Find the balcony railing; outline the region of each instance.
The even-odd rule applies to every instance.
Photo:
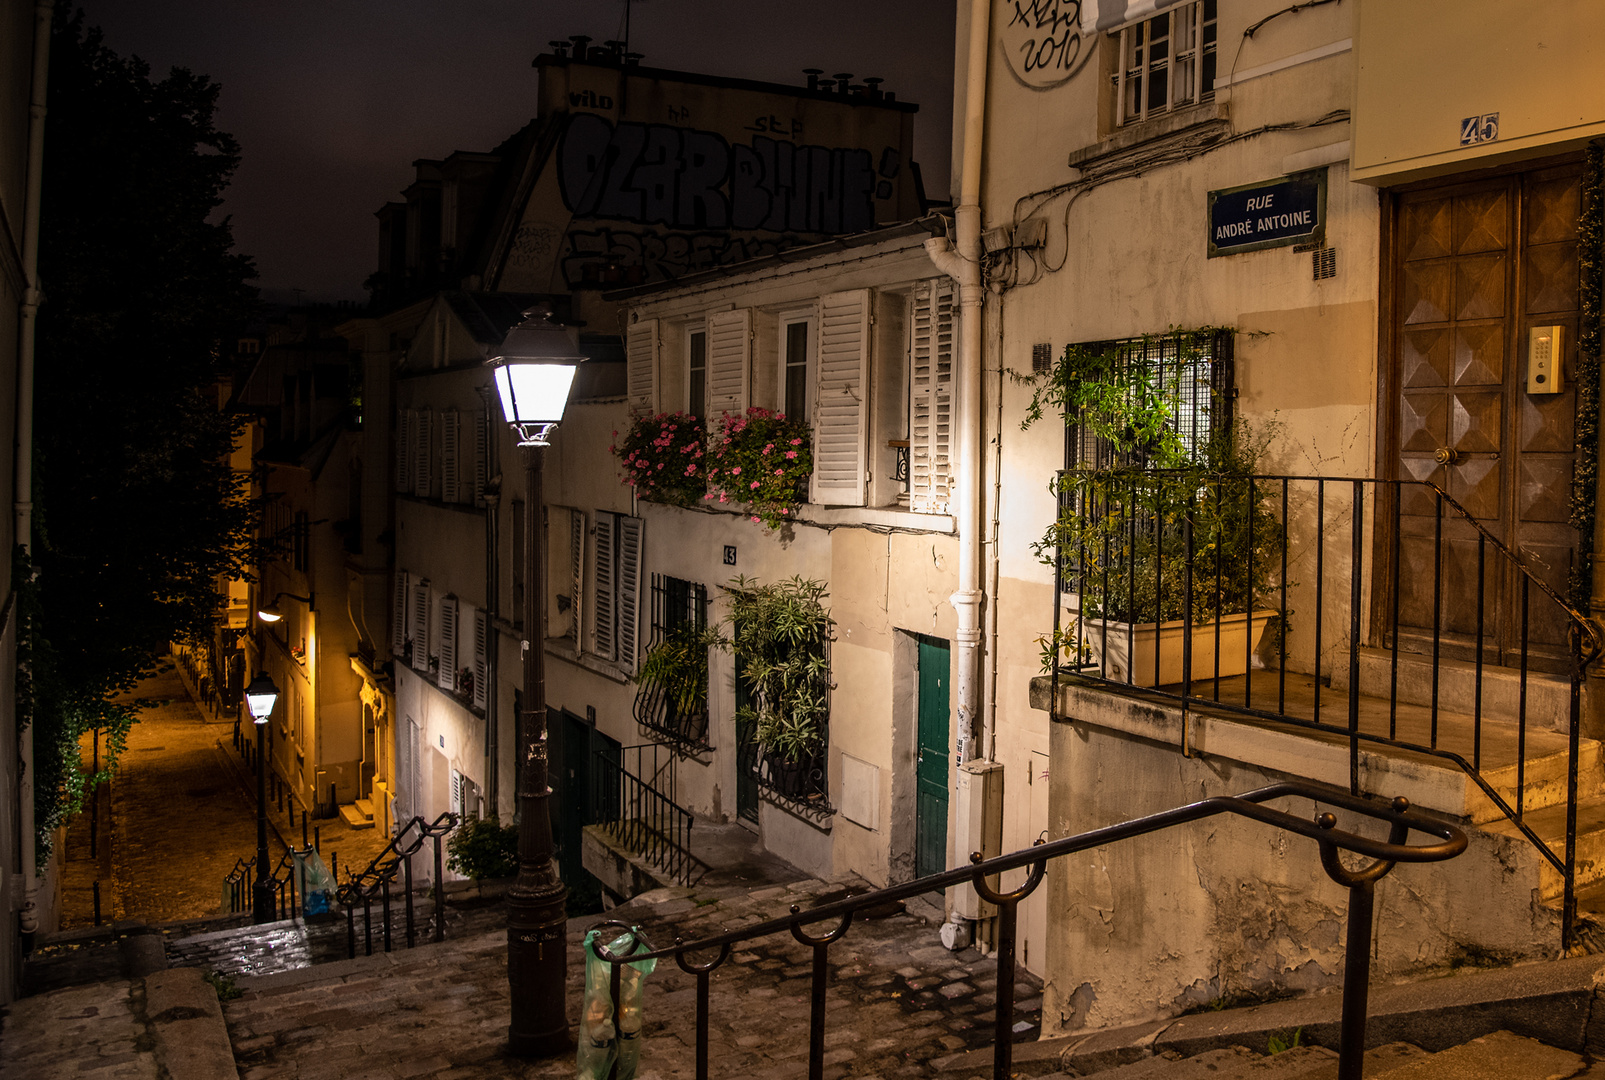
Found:
[[[1542,567],[1510,546],[1441,489],[1429,483],[1358,478],[1228,475],[1113,469],[1059,474],[1060,513],[1046,555],[1058,567],[1053,636],[1045,640],[1044,661],[1052,669],[1055,709],[1062,682],[1132,692],[1347,738],[1350,793],[1360,794],[1362,743],[1433,755],[1458,767],[1564,879],[1562,941],[1571,944],[1575,904],[1580,692],[1584,671],[1602,651],[1598,630],[1562,593],[1566,568]],[[1531,824],[1529,762],[1536,754],[1565,754],[1565,838],[1558,852]],[[1541,688],[1550,703],[1547,718],[1537,703]]]

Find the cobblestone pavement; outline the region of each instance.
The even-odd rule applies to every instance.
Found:
[[[514,1077],[542,1080],[573,1077],[573,1054],[536,1062],[511,1058],[504,1051],[508,1015],[505,930],[497,929],[431,946],[239,981],[243,996],[224,1005],[242,1080],[339,1080],[433,1077],[444,1080]],[[953,954],[939,944],[933,925],[903,913],[857,922],[829,953],[825,1076],[871,1078],[989,1075],[996,984],[995,963],[971,950]],[[811,951],[783,933],[738,950],[710,979],[710,1072],[724,1077],[759,1076],[772,1080],[806,1075]],[[751,890],[660,889],[614,911],[611,916],[633,922],[658,943],[707,936],[837,897],[848,883],[809,880]],[[695,980],[672,965],[660,966],[647,983],[641,1080],[687,1080],[694,1075]],[[1016,988],[1016,1039],[1037,1037],[1041,989],[1023,974]],[[582,985],[581,936],[595,918],[570,921],[568,1008],[577,1025]],[[1016,1069],[1018,1075],[1048,1072],[1047,1062]]]
[[[159,1069],[149,1044],[147,1028],[139,1014],[143,994],[141,982],[119,979],[56,991],[16,1001],[6,1008],[0,1036],[0,1080],[53,1080],[91,1076],[99,1080],[158,1080]]]
[[[172,667],[143,681],[130,696],[154,700],[131,730],[119,769],[102,798],[95,857],[90,854],[91,813],[87,809],[69,822],[61,929],[93,924],[93,884],[100,881],[102,919],[163,923],[215,915],[220,909],[222,881],[240,857],[253,858],[256,848],[254,777],[233,745],[233,718],[195,705],[178,670]],[[339,819],[319,822],[323,858],[344,868],[365,866],[388,839],[373,829],[355,830]],[[300,843],[301,825],[274,806],[270,810],[269,856],[276,864],[284,850],[284,837]]]

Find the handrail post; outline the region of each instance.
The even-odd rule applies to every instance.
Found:
[[[435,891],[435,912],[433,940],[438,943],[444,940],[445,916],[445,902],[443,868],[441,849],[441,835],[437,832],[432,836],[433,844]]]
[[[997,980],[995,1015],[993,1080],[1009,1080],[1012,1067],[1013,1017],[1015,996],[1017,900],[998,905],[998,925]]]
[[[412,863],[412,852],[408,851],[403,861],[404,871],[404,904],[406,920],[407,948],[415,948],[416,940],[414,902],[414,883]]]
[[[1374,881],[1368,879],[1355,882],[1349,886],[1348,924],[1346,934],[1338,1080],[1361,1080],[1365,1049],[1370,971],[1370,950],[1374,910]]]

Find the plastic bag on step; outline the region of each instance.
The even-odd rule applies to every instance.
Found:
[[[301,901],[303,918],[322,915],[329,913],[336,886],[333,876],[328,870],[315,849],[308,848],[303,851],[292,852],[297,879],[296,884]]]
[[[616,1080],[633,1080],[637,1072],[641,1050],[642,1012],[645,979],[655,968],[656,960],[635,961],[619,965],[619,1013],[616,1027],[611,985],[613,966],[598,955],[596,949],[602,930],[594,929],[587,933],[584,942],[586,962],[585,992],[577,1052],[578,1080],[610,1080],[610,1069],[617,1060]],[[606,943],[605,950],[616,957],[651,952],[650,946],[633,927]]]

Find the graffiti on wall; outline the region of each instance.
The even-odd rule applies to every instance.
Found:
[[[804,238],[791,234],[756,237],[715,231],[662,233],[648,228],[625,227],[569,230],[561,259],[561,271],[568,288],[612,288],[678,279],[688,273],[770,255],[803,242]]]
[[[614,125],[594,114],[574,114],[559,144],[557,161],[561,195],[567,208],[576,218],[598,218],[683,229],[728,229],[835,234],[862,231],[875,226],[874,198],[890,196],[899,163],[896,151],[883,152],[880,170],[870,150],[802,145],[755,134],[750,145],[731,145],[719,133],[659,124],[621,123]]]
[[[1077,74],[1093,54],[1093,41],[1081,37],[1081,0],[1002,0],[1000,43],[1013,73],[1028,86],[1046,88],[1061,84]]]

